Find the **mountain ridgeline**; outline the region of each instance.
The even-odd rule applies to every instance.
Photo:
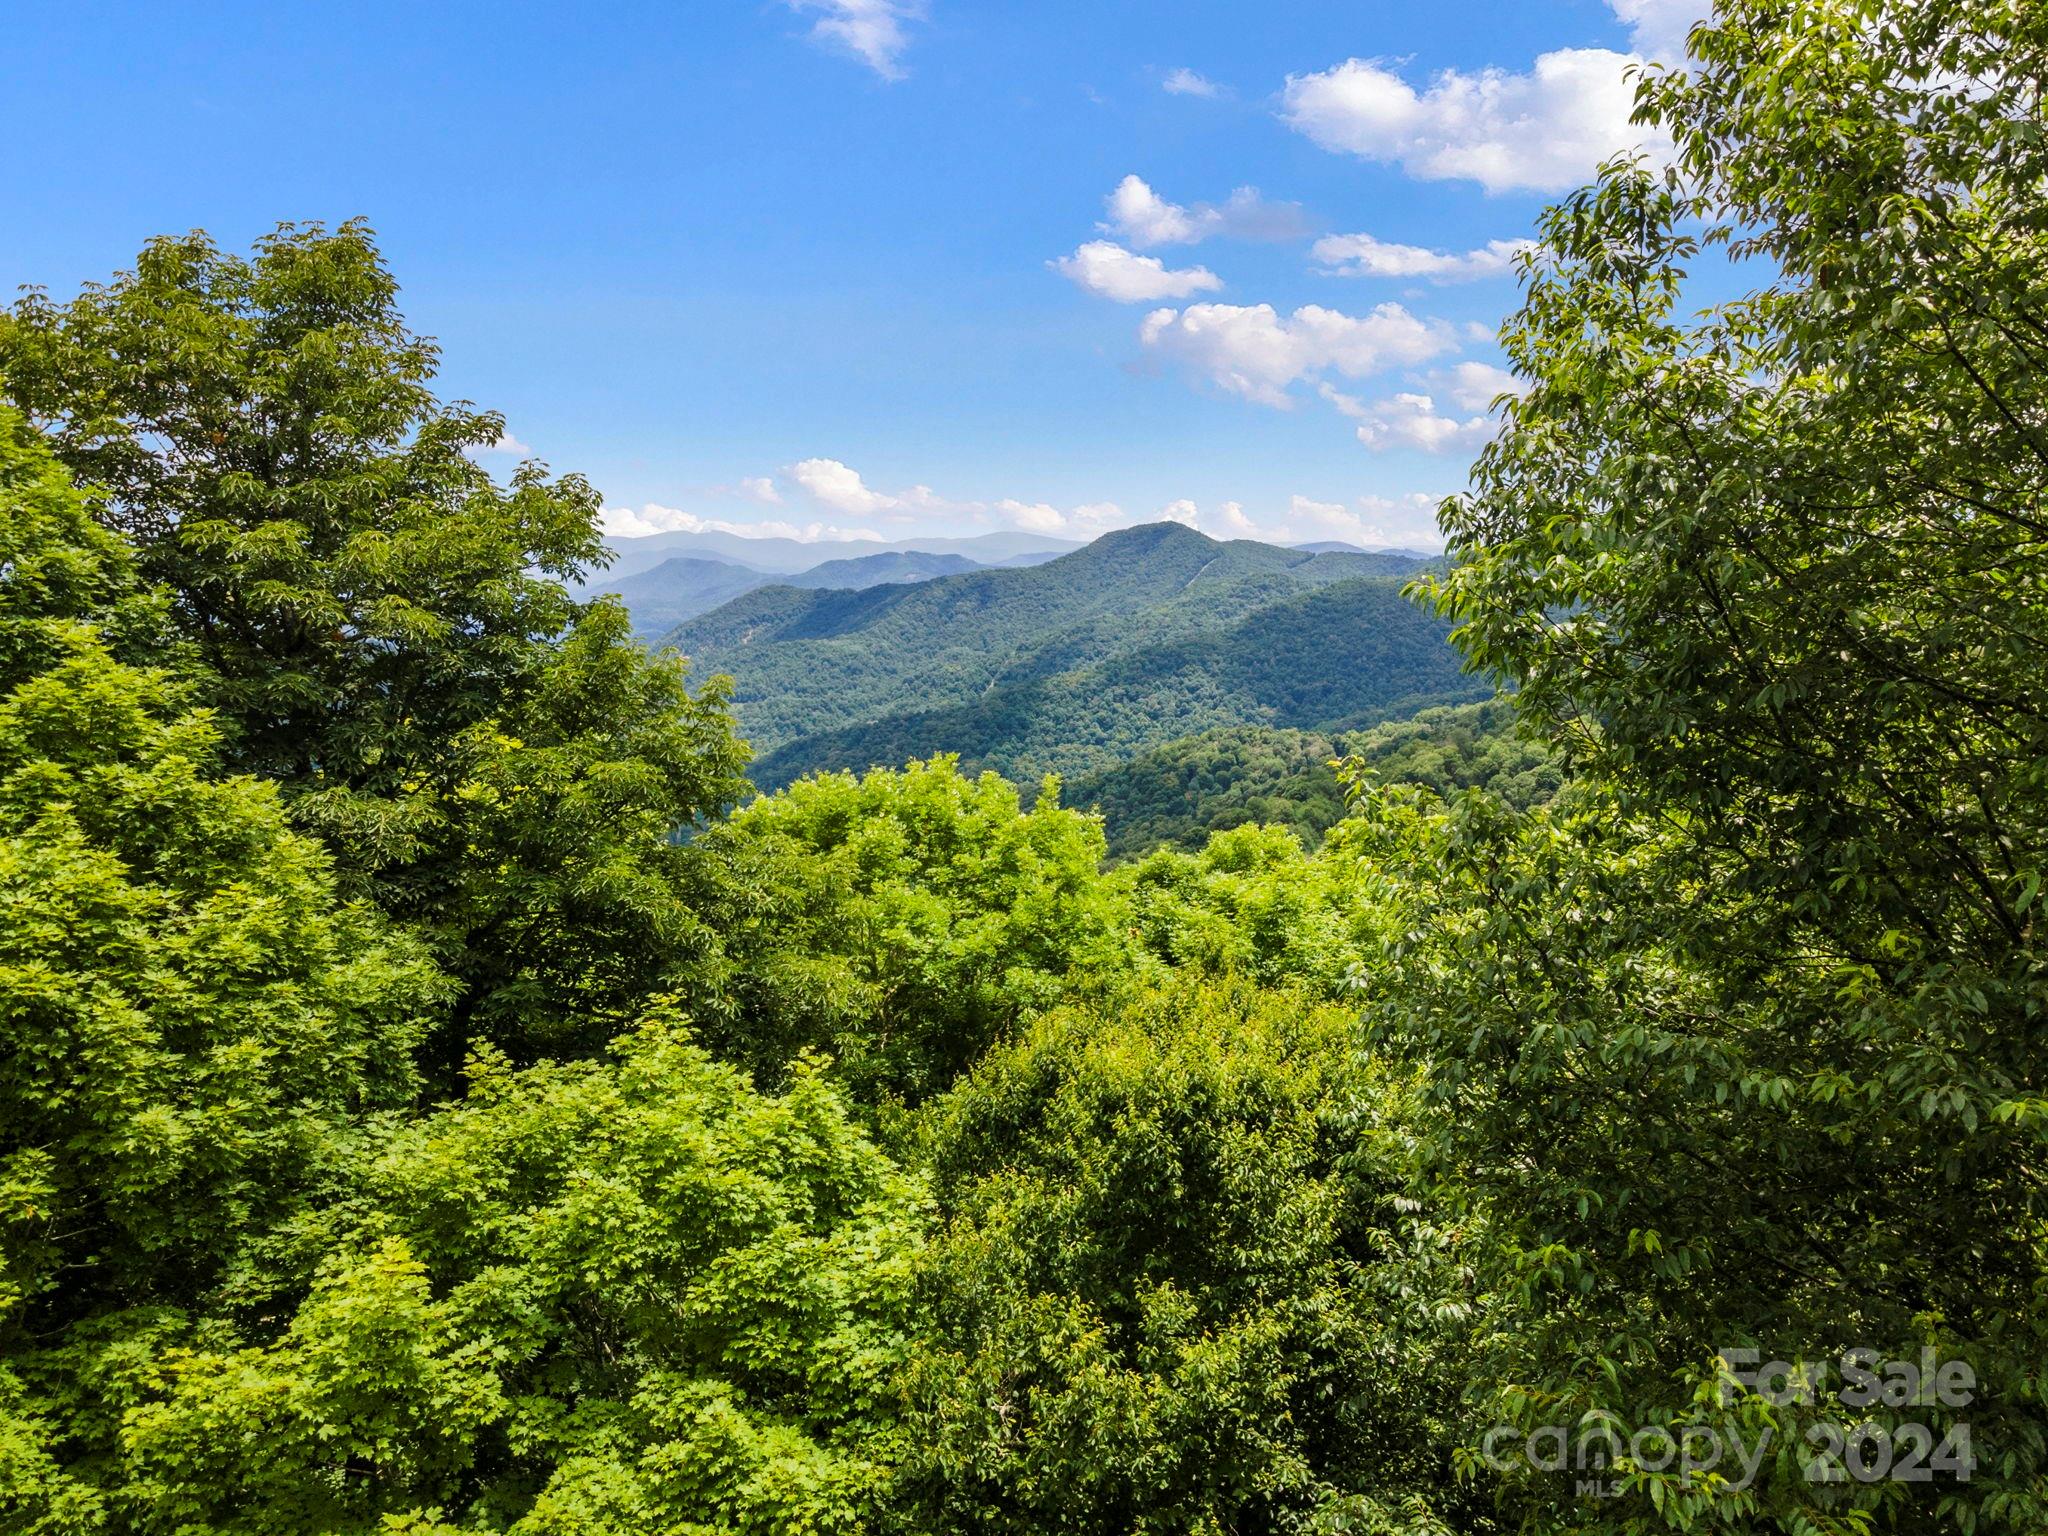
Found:
[[[1293,550],[1251,541],[1217,541],[1177,523],[1122,529],[1045,564],[849,590],[762,586],[675,628],[661,642],[688,655],[697,674],[730,673],[744,730],[755,747],[754,781],[766,790],[817,770],[893,765],[943,752],[1022,781],[1105,770],[1171,740],[1222,727],[1357,728],[1428,705],[1483,696],[1487,688],[1464,674],[1444,623],[1403,597],[1401,587],[1427,563],[1416,554]]]
[[[727,552],[735,543],[790,544],[795,541],[731,539],[714,546],[684,546],[682,551],[648,564],[649,551],[631,547],[654,540],[628,541],[628,552],[617,557],[609,571],[584,583],[583,591],[618,595],[631,615],[634,635],[644,641],[654,641],[677,626],[740,595],[768,585],[856,590],[887,583],[916,582],[998,566],[1028,565],[1057,557],[1061,550],[1027,550],[996,558],[977,559],[955,550],[891,548],[868,554],[839,556],[794,569],[786,552],[771,549],[756,557],[760,564]]]

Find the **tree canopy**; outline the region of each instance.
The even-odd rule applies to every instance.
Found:
[[[1621,160],[1547,214],[1502,339],[1524,387],[1444,520],[1450,557],[1413,584],[1405,634],[1454,634],[1491,703],[1313,740],[1199,736],[1072,806],[941,754],[875,772],[814,774],[749,803],[726,685],[636,646],[620,608],[569,592],[599,549],[589,488],[530,464],[500,486],[468,456],[503,423],[432,395],[433,344],[408,332],[369,230],[286,226],[242,259],[197,236],[153,242],[134,271],[62,305],[33,293],[0,324],[0,1523],[39,1536],[839,1536],[1058,1530],[1109,1536],[2017,1532],[2048,1529],[2048,983],[2037,930],[2048,837],[2047,397],[2048,142],[2039,117],[2048,17],[2020,0],[1721,0],[1683,70],[1645,74],[1638,109],[1675,146],[1669,164]],[[1344,627],[1392,610],[1386,580],[1156,535],[1225,608],[1238,654],[1166,599],[1133,626],[1180,670],[1334,713],[1349,694],[1252,640],[1338,636],[1362,665],[1394,641]],[[969,573],[902,594],[758,595],[782,623],[887,623],[980,592],[1021,627],[1050,593]],[[1040,680],[1151,683],[1167,672],[1080,668],[1153,576],[1110,569],[1030,663]],[[1966,1393],[1773,1390],[1743,1359],[1805,1382],[1857,1353],[1962,1370]],[[1073,690],[1000,693],[1011,742],[1057,739]],[[1181,841],[1115,863],[1095,803],[1148,814]],[[964,640],[918,675],[990,684],[994,663]],[[1597,1460],[1546,1464],[1532,1448],[1592,1436]]]

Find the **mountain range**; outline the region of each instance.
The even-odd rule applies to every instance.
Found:
[[[1444,623],[1402,595],[1400,588],[1429,562],[1415,553],[1286,548],[1247,540],[1218,541],[1175,522],[1124,529],[1032,566],[981,569],[854,587],[783,581],[753,587],[676,625],[661,640],[691,657],[696,675],[732,674],[742,727],[757,751],[753,778],[766,790],[815,769],[871,767],[947,751],[1020,780],[1104,770],[1165,742],[1221,726],[1266,725],[1312,729],[1356,728],[1431,704],[1484,696],[1489,687],[1463,673]]]
[[[970,538],[942,538],[901,545],[864,541],[800,541],[786,538],[748,537],[707,530],[611,540],[612,563],[580,584],[584,595],[611,594],[621,598],[632,617],[634,634],[644,642],[655,640],[685,621],[756,588],[769,585],[857,590],[884,583],[915,582],[969,571],[1041,563],[1080,546],[1033,535],[1000,533]]]

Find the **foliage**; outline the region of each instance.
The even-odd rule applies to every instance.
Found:
[[[594,498],[533,465],[495,486],[463,453],[499,433],[428,392],[432,345],[410,335],[361,227],[284,229],[247,261],[159,241],[134,272],[61,308],[34,293],[0,326],[0,1526],[41,1536],[508,1533],[2036,1531],[2048,1526],[2048,978],[2036,928],[2048,845],[2048,603],[2043,600],[2048,20],[2018,0],[1728,0],[1642,109],[1677,145],[1669,174],[1619,162],[1547,215],[1505,343],[1528,388],[1449,505],[1450,559],[1407,608],[1373,559],[1135,529],[1033,570],[980,571],[869,591],[748,593],[681,632],[700,657],[736,661],[769,778],[807,760],[923,759],[900,771],[808,777],[728,815],[744,755],[717,683],[693,696],[676,657],[649,658],[617,603],[576,601],[561,583],[589,565]],[[1836,1361],[1850,1348],[1966,1361],[1969,1403],[1879,1403],[1870,1427],[1973,1432],[1974,1476],[1929,1482],[1813,1480],[1808,1438],[1833,1399],[1773,1401],[1741,1387],[1716,1351]],[[1606,1444],[1610,1497],[1484,1454],[1493,1425],[1771,1436],[1755,1481],[1689,1476]],[[1055,778],[1029,806],[987,765],[1100,767],[1153,751],[1061,807]],[[1386,721],[1457,678],[1445,627],[1512,698]],[[1689,272],[1717,242],[1759,291],[1687,316]],[[1181,842],[1104,871],[1109,848]]]
[[[693,1004],[719,1048],[768,1076],[805,1048],[830,1051],[863,1101],[918,1101],[945,1087],[1031,1010],[1060,996],[1069,972],[1102,968],[1118,951],[1110,911],[1096,876],[1103,852],[1099,827],[1058,804],[1056,786],[1047,786],[1029,811],[1022,811],[1015,788],[992,773],[967,779],[949,757],[896,772],[820,775],[757,802],[699,841],[695,901],[722,944],[719,965],[704,970],[710,986]]]
[[[943,1104],[930,1155],[943,1226],[925,1277],[925,1334],[914,1365],[909,1483],[915,1528],[939,1532],[1194,1532],[1386,1528],[1410,1494],[1457,1497],[1432,1416],[1441,1408],[1397,1291],[1408,1235],[1391,1199],[1400,1182],[1399,1091],[1357,1054],[1348,1013],[1238,984],[1211,990],[1185,984],[1102,1011],[1058,1011],[988,1058]]]
[[[804,1069],[781,1098],[764,1098],[659,1017],[622,1039],[610,1061],[516,1070],[488,1055],[471,1064],[468,1097],[400,1134],[369,1169],[353,1223],[275,1344],[234,1346],[209,1340],[165,1348],[136,1372],[119,1454],[133,1481],[121,1492],[137,1531],[258,1536],[408,1529],[507,1531],[523,1536],[702,1528],[771,1536],[856,1531],[884,1491],[894,1443],[889,1398],[918,1223],[916,1190],[851,1128],[835,1093]]]
[[[1122,530],[1043,566],[979,572],[858,593],[763,589],[684,626],[668,638],[702,665],[733,674],[744,727],[763,753],[755,778],[770,789],[817,769],[864,768],[954,752],[972,769],[992,768],[1021,782],[1100,769],[1196,729],[1258,721],[1302,726],[1378,718],[1424,701],[1473,693],[1440,623],[1399,597],[1398,582],[1420,564],[1414,557],[1288,550],[1249,541],[1217,542],[1177,523]]]
[[[1667,182],[1625,163],[1550,214],[1505,346],[1531,387],[1447,519],[1455,559],[1438,592],[1473,657],[1514,680],[1523,714],[1555,734],[1596,787],[1571,815],[1518,821],[1471,809],[1397,830],[1412,941],[1388,954],[1380,1039],[1428,1062],[1429,1156],[1491,1233],[1489,1352],[1478,1381],[1511,1417],[1608,1409],[1634,1424],[1703,1413],[1713,1350],[1756,1343],[1768,1358],[1834,1358],[1855,1345],[1903,1359],[1929,1344],[1976,1370],[1972,1482],[1809,1484],[1791,1453],[1748,1494],[1634,1469],[1603,1527],[2034,1528],[2048,1522],[2044,1437],[2044,976],[2035,920],[2048,836],[2048,607],[2041,599],[2045,148],[2034,104],[2048,48],[2041,9],[2018,5],[1733,3],[1694,39],[1700,70],[1648,84],[1645,109],[1675,136],[1679,171]],[[1678,298],[1704,231],[1774,274],[1758,294],[1681,320]]]
[[[430,932],[465,995],[443,1057],[452,1066],[473,1029],[522,1047],[565,1038],[565,1018],[591,1009],[616,1025],[689,956],[694,936],[669,896],[667,833],[721,809],[740,793],[740,756],[715,687],[691,699],[675,662],[641,659],[614,604],[578,605],[562,586],[600,558],[594,490],[529,462],[501,488],[467,455],[501,436],[503,418],[433,397],[434,345],[405,329],[392,280],[364,226],[282,226],[247,259],[223,253],[202,235],[152,241],[131,271],[60,306],[32,290],[0,325],[0,378],[133,546],[142,577],[170,593],[169,616],[194,655],[193,684],[219,721],[225,765],[280,782],[294,820],[326,841],[353,889]]]
[[[1117,871],[1113,880],[1134,967],[1146,974],[1191,973],[1246,978],[1269,985],[1298,985],[1316,997],[1333,998],[1346,994],[1359,967],[1391,937],[1376,893],[1374,872],[1363,867],[1341,836],[1311,857],[1287,828],[1249,825],[1214,834],[1197,855],[1162,849]]]
[[[0,977],[0,1358],[0,1508],[12,1529],[94,1529],[101,1503],[75,1461],[80,1448],[105,1441],[114,1407],[76,1381],[81,1364],[190,1310],[256,1309],[293,1284],[300,1263],[288,1229],[333,1196],[342,1149],[381,1115],[409,1107],[416,1091],[415,1051],[448,987],[416,946],[391,933],[372,910],[340,900],[322,847],[288,828],[272,786],[212,775],[218,733],[175,676],[119,659],[152,631],[157,607],[138,592],[125,548],[94,525],[44,449],[11,413],[0,412]]]
[[[1422,784],[1446,794],[1471,786],[1486,788],[1518,806],[1541,802],[1556,792],[1562,775],[1544,747],[1512,730],[1513,710],[1505,700],[1480,704],[1436,707],[1344,737],[1269,727],[1232,727],[1168,743],[1126,763],[1076,780],[1068,798],[1103,815],[1111,857],[1125,858],[1162,846],[1197,852],[1214,832],[1250,824],[1286,827],[1311,848],[1347,813],[1346,791],[1339,774],[1340,757],[1386,781]]]

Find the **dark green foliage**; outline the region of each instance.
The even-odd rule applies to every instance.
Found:
[[[1446,521],[1457,557],[1441,593],[1473,655],[1516,681],[1523,713],[1562,741],[1591,784],[1559,814],[1518,819],[1465,806],[1447,821],[1389,811],[1386,860],[1404,870],[1407,943],[1386,956],[1380,1040],[1428,1064],[1426,1164],[1485,1231],[1486,1346],[1474,1384],[1510,1419],[1611,1410],[1629,1424],[1719,1416],[1708,1386],[1715,1349],[1753,1345],[1774,1359],[1832,1359],[1858,1345],[1899,1360],[1927,1345],[1975,1369],[1972,1481],[1810,1483],[1790,1455],[1745,1493],[1631,1467],[1603,1527],[2034,1530],[2048,1526],[2043,1359],[2048,1357],[2048,1032],[2039,906],[2048,840],[2048,531],[2041,518],[2048,345],[2039,91],[2048,66],[2048,15],[2038,5],[1927,0],[1849,6],[1728,0],[1694,45],[1704,68],[1650,85],[1648,108],[1676,136],[1681,174],[1669,182],[1624,164],[1550,214],[1505,346],[1531,386]],[[1680,292],[1704,233],[1759,257],[1760,293],[1693,316]],[[1747,1397],[1735,1408],[1796,1444],[1812,1413]],[[1545,1522],[1568,1519],[1566,1488],[1539,1478],[1525,1492]],[[1909,1410],[1942,1432],[1951,1409]]]
[[[1382,781],[1421,784],[1446,795],[1468,787],[1482,787],[1518,806],[1540,803],[1556,792],[1562,772],[1544,747],[1512,730],[1513,709],[1502,700],[1481,704],[1436,707],[1347,736],[1264,727],[1233,727],[1169,743],[1122,765],[1080,778],[1066,792],[1071,803],[1103,814],[1111,858],[1125,858],[1162,846],[1198,852],[1212,833],[1251,823],[1286,827],[1311,848],[1347,811],[1346,791],[1338,770],[1340,757]]]
[[[595,491],[527,463],[501,488],[465,454],[498,438],[503,419],[433,397],[434,345],[405,329],[392,280],[363,225],[282,227],[244,260],[198,236],[152,241],[132,271],[61,306],[32,291],[0,324],[0,377],[74,472],[101,492],[103,516],[132,542],[143,579],[164,588],[200,701],[217,711],[225,766],[279,782],[293,820],[327,842],[351,888],[430,934],[464,994],[435,1051],[446,1069],[478,1031],[520,1049],[598,1044],[702,945],[674,898],[672,830],[716,813],[741,793],[741,761],[716,688],[690,697],[677,662],[642,658],[615,604],[577,604],[561,585],[599,558]]]
[[[0,325],[0,378],[80,480],[105,494],[105,516],[134,543],[143,577],[172,591],[174,619],[199,652],[236,766],[285,781],[320,808],[316,820],[368,868],[408,858],[422,836],[419,797],[455,738],[500,708],[505,694],[546,663],[551,642],[577,612],[555,577],[574,575],[597,559],[596,494],[577,478],[551,483],[537,466],[523,467],[508,493],[464,454],[499,437],[503,418],[437,402],[430,389],[437,349],[407,330],[395,306],[396,286],[362,225],[285,227],[260,243],[253,260],[223,253],[202,235],[152,241],[131,271],[60,306],[33,290]]]
[[[1344,773],[1347,780],[1419,785],[1449,799],[1466,789],[1479,788],[1519,809],[1549,802],[1563,783],[1563,766],[1542,738],[1519,726],[1511,700],[1495,699],[1480,704],[1434,708],[1341,739],[1345,754]]]
[[[1143,634],[1143,620],[1096,625],[1086,636],[1059,636],[1005,671],[1001,680],[957,706],[892,714],[862,725],[802,738],[764,757],[756,775],[766,785],[818,764],[894,762],[943,750],[1027,782],[1048,773],[1087,773],[1200,727],[1256,721],[1311,726],[1360,722],[1412,710],[1418,702],[1484,693],[1487,688],[1466,676],[1439,623],[1417,612],[1394,579],[1367,578],[1328,583],[1306,595],[1266,602],[1243,620],[1143,643],[1126,643],[1123,634]],[[1197,605],[1167,616],[1176,627],[1208,625],[1211,615]]]
[[[1354,1051],[1349,1014],[1241,985],[1212,990],[1187,985],[1132,998],[1112,1010],[1056,1012],[988,1061],[943,1105],[930,1152],[942,1227],[926,1270],[906,1480],[914,1528],[938,1532],[1127,1533],[1376,1529],[1418,1492],[1440,1498],[1451,1481],[1446,1446],[1435,1425],[1446,1395],[1428,1373],[1401,1294],[1402,1259],[1419,1239],[1398,1214],[1400,1091]]]
[[[667,638],[701,666],[733,674],[744,729],[762,755],[755,779],[770,788],[822,767],[862,769],[947,753],[1028,783],[1047,773],[1097,769],[1199,727],[1261,720],[1302,725],[1385,714],[1409,700],[1472,692],[1437,622],[1398,597],[1399,578],[1422,564],[1415,557],[1291,551],[1245,541],[1221,543],[1170,522],[1122,531],[1042,566],[946,577],[919,585],[818,593],[765,588],[683,627]]]
[[[1285,827],[1310,847],[1346,812],[1345,794],[1334,767],[1339,750],[1332,738],[1309,732],[1241,725],[1209,732],[1158,747],[1127,763],[1076,779],[1067,792],[1073,804],[1102,813],[1111,858],[1121,859],[1159,847],[1198,851],[1213,832],[1253,823]]]

